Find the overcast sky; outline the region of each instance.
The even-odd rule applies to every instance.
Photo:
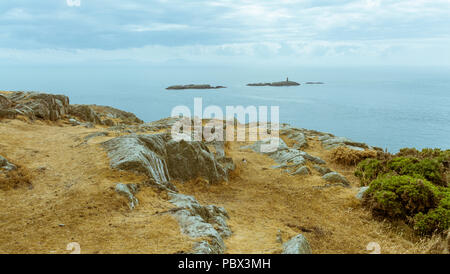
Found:
[[[277,64],[288,63],[333,65],[359,64],[450,65],[450,0],[278,0],[274,1],[254,0],[204,0],[39,0],[2,0],[0,4],[0,62],[28,64],[69,63],[97,61],[101,62],[188,63],[192,62],[221,63],[263,62]]]

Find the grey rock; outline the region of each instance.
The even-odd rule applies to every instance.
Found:
[[[361,149],[370,148],[367,144],[359,142],[355,142],[347,138],[343,137],[336,137],[326,136],[328,137],[323,136],[325,137],[320,137],[319,139],[322,143],[323,146],[327,149],[331,149],[335,148],[339,146],[347,146],[347,147],[360,150]]]
[[[301,234],[299,234],[291,239],[287,242],[283,244],[283,249],[282,254],[312,254],[312,251],[308,242],[306,238]]]
[[[302,148],[306,146],[307,146],[307,140],[305,135],[303,132],[303,130],[295,128],[286,128],[288,129],[281,130],[281,134],[286,136],[288,138],[295,141],[296,143],[294,147],[295,148]]]
[[[121,195],[126,197],[127,198],[129,203],[128,204],[130,209],[133,210],[139,203],[138,199],[134,196],[138,191],[138,186],[134,184],[128,184],[118,183],[115,188],[115,191]]]
[[[13,104],[12,103],[7,97],[1,94],[0,95],[0,109],[6,109],[11,108]]]
[[[172,179],[184,181],[201,177],[212,183],[228,180],[228,168],[223,166],[214,156],[209,150],[206,145],[200,142],[190,141],[176,141],[171,139],[170,134],[157,134],[137,135],[133,134],[115,138],[107,141],[102,144],[107,151],[113,168],[132,171],[147,174],[153,181],[170,189],[174,189],[173,185],[168,182]]]
[[[16,170],[17,168],[14,164],[10,163],[7,159],[0,155],[0,171],[2,170],[9,171]]]
[[[350,185],[349,181],[342,175],[336,172],[332,172],[325,174],[322,178],[328,182],[335,183],[340,183],[345,185],[348,186]]]
[[[363,186],[365,187],[361,187],[355,197],[360,200],[362,200],[365,192],[369,189],[369,186]]]
[[[307,175],[311,174],[311,173],[308,167],[307,166],[303,166],[299,168],[294,172],[290,174],[292,175]]]
[[[205,237],[209,239],[209,242],[203,241],[196,244],[193,251],[194,253],[205,254],[222,254],[225,250],[225,245],[223,241],[223,237],[229,237],[232,233],[227,224],[228,214],[224,208],[212,205],[204,206],[200,205],[194,197],[186,195],[171,192],[169,193],[170,201],[179,209],[173,214],[179,223],[183,233],[193,238],[200,238]]]
[[[7,107],[3,108],[3,115],[8,115],[12,118],[19,114],[29,117],[31,119],[35,119],[37,118],[47,120],[55,121],[64,117],[69,112],[69,99],[67,96],[33,92],[14,92],[2,95],[3,98],[7,98],[10,103],[3,99],[3,105]]]
[[[260,153],[271,154],[278,151],[289,149],[289,148],[284,141],[280,138],[272,137],[274,138],[268,138],[261,140],[256,141],[256,142],[251,145],[241,147],[241,149],[250,149],[256,152]]]
[[[69,118],[69,123],[74,126],[77,126],[81,124],[80,122],[75,119],[71,118],[70,120]]]
[[[71,105],[69,110],[69,114],[75,116],[83,121],[88,122],[90,122],[96,124],[102,124],[102,122],[99,116],[90,106],[86,105]]]
[[[322,176],[328,173],[332,172],[332,170],[330,168],[317,165],[314,165],[313,168],[319,172]]]
[[[107,132],[94,132],[96,133],[92,133],[84,137],[84,140],[87,141],[91,139],[96,137],[100,137],[109,136],[109,133]]]

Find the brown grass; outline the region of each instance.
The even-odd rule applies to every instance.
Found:
[[[192,247],[193,240],[181,233],[178,223],[169,214],[160,214],[174,207],[167,200],[167,195],[152,188],[144,188],[136,195],[141,204],[133,211],[129,210],[124,199],[113,191],[116,183],[140,183],[147,179],[143,176],[110,169],[108,158],[99,143],[115,136],[91,138],[86,145],[80,141],[86,134],[105,130],[100,127],[89,129],[64,124],[50,125],[37,121],[30,123],[16,120],[0,121],[0,151],[13,161],[20,159],[20,164],[28,169],[32,176],[33,189],[19,188],[0,192],[0,253],[71,253],[65,249],[69,242],[79,242],[82,253],[176,253],[189,251]],[[239,147],[250,143],[230,142],[226,144],[226,155],[232,157],[237,167],[228,183],[211,184],[204,180],[195,180],[185,183],[175,183],[181,192],[195,197],[203,204],[213,204],[225,207],[230,215],[229,224],[233,232],[232,236],[225,240],[228,253],[281,253],[281,244],[275,240],[279,229],[284,242],[299,233],[303,233],[310,243],[314,253],[370,253],[366,249],[367,243],[374,242],[381,244],[381,253],[425,253],[435,243],[430,239],[417,238],[408,226],[375,220],[354,197],[358,190],[359,182],[353,174],[354,167],[333,162],[331,152],[324,150],[317,140],[310,139],[306,152],[324,159],[329,167],[347,177],[351,183],[352,188],[333,187],[322,189],[314,188],[325,184],[318,173],[314,172],[312,176],[290,176],[282,171],[269,168],[275,164],[268,156],[248,151],[241,151]]]
[[[6,191],[23,187],[26,187],[31,188],[32,186],[32,175],[29,170],[21,165],[14,163],[17,167],[17,169],[9,172],[0,172],[0,190]]]
[[[343,146],[339,146],[331,151],[331,155],[333,162],[343,165],[349,165],[354,166],[356,165],[363,160],[369,158],[376,158],[377,156],[377,152],[373,150],[368,150],[360,151],[351,149]]]

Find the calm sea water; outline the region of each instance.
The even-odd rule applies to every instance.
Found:
[[[403,147],[438,147],[444,149],[450,148],[450,70],[441,68],[361,67],[346,68],[342,67],[327,68],[319,67],[264,68],[256,67],[163,67],[127,66],[120,65],[85,67],[79,65],[68,67],[22,67],[16,66],[0,68],[0,90],[31,90],[65,94],[70,97],[71,103],[108,105],[132,112],[145,121],[153,121],[170,115],[172,108],[178,105],[186,105],[193,110],[193,98],[202,97],[204,107],[208,105],[280,106],[280,121],[299,127],[328,132],[384,148],[394,152]],[[290,80],[302,83],[308,81],[324,81],[326,85],[302,85],[298,87],[246,87],[247,82],[268,82],[284,80],[287,75]],[[212,90],[200,90],[166,91],[165,86],[188,83],[208,83],[212,85],[226,85],[228,89]]]

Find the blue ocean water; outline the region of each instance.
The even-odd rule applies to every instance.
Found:
[[[167,66],[120,65],[81,66],[22,67],[18,66],[0,67],[0,90],[14,90],[39,91],[64,94],[70,97],[71,103],[108,105],[132,112],[145,121],[152,121],[169,116],[173,107],[184,104],[193,110],[194,97],[203,98],[203,106],[216,105],[223,107],[240,105],[247,106],[280,106],[280,121],[288,123],[294,126],[328,132],[387,149],[393,153],[403,147],[423,148],[428,147],[450,148],[450,72],[449,68],[427,67],[422,68],[392,67],[288,67],[290,68],[212,66],[208,67],[182,66]],[[247,87],[246,83],[282,81],[288,76],[290,80],[302,83],[309,81],[323,81],[324,85],[303,85],[296,87]],[[176,84],[191,84],[190,83],[224,85],[228,89],[167,91],[165,87]]]

